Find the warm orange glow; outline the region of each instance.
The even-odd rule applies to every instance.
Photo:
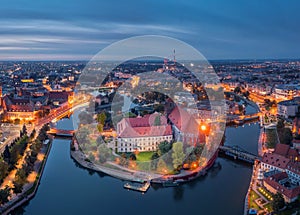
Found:
[[[37,172],[33,171],[35,172],[30,173],[28,176],[27,181],[30,183],[34,183],[35,180],[37,175]]]
[[[200,129],[203,131],[206,131],[207,129],[206,125],[201,125]]]
[[[40,161],[42,161],[44,158],[44,154],[40,153],[37,155],[37,159]]]

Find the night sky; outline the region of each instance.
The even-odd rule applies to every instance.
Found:
[[[254,0],[250,1],[242,0],[145,0],[45,0],[1,0],[0,11],[0,60],[88,60],[99,51],[113,42],[133,36],[151,34],[169,36],[183,41],[195,47],[208,59],[267,59],[290,58],[300,58],[300,0],[274,0],[270,1],[264,0]]]

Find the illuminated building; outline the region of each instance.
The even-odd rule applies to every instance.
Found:
[[[117,125],[117,151],[120,152],[148,151],[155,151],[160,143],[164,141],[171,142],[173,139],[172,130],[171,126],[167,124],[167,120],[166,117],[162,116],[158,113],[155,113],[150,115],[145,115],[144,117],[128,118],[123,118]]]
[[[283,101],[278,103],[277,110],[277,114],[282,117],[286,118],[290,117],[294,117],[298,111],[298,103],[293,100],[286,100],[288,101]]]
[[[265,177],[263,183],[266,188],[273,193],[279,192],[283,195],[286,202],[290,202],[295,201],[300,194],[300,155],[298,150],[292,148],[288,145],[282,144],[277,144],[273,153],[265,153],[262,160],[261,164],[261,168],[265,173]]]

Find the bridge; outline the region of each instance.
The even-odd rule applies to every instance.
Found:
[[[254,113],[252,114],[243,115],[237,116],[235,115],[231,116],[227,116],[226,123],[231,123],[240,124],[244,123],[248,121],[257,120],[259,119],[261,114],[259,113]]]
[[[219,148],[220,152],[222,152],[226,155],[235,159],[236,159],[253,164],[254,164],[255,160],[259,160],[260,159],[258,156],[248,152],[240,147],[238,146],[220,146]]]
[[[51,128],[48,132],[47,130],[47,134],[48,134],[59,137],[73,137],[73,136],[75,132],[74,130],[65,130],[53,128]]]

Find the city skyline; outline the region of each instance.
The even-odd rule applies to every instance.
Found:
[[[134,36],[139,36],[147,34],[169,36],[183,41],[193,46],[209,60],[236,59],[297,59],[300,53],[299,31],[296,27],[300,17],[297,13],[300,4],[296,1],[289,1],[289,3],[279,1],[267,2],[254,1],[242,3],[235,1],[214,1],[208,2],[200,1],[177,1],[175,5],[169,1],[158,2],[154,1],[135,2],[129,2],[116,1],[112,3],[93,1],[85,3],[81,1],[61,1],[42,2],[28,1],[24,2],[18,1],[4,1],[0,10],[1,33],[0,38],[0,60],[89,60],[102,49],[114,42]]]

